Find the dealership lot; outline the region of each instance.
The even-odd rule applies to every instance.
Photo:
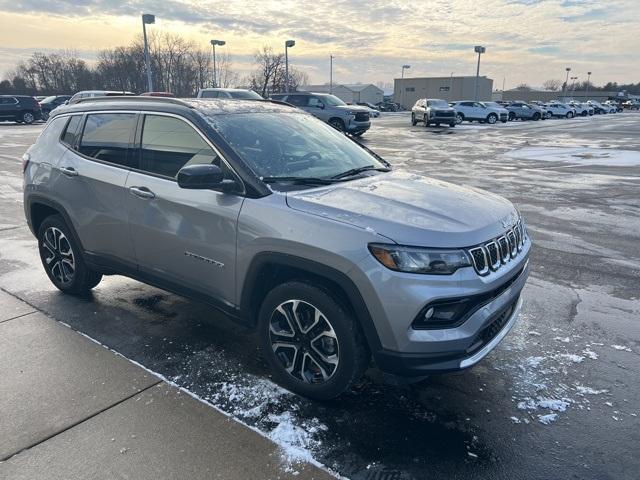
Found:
[[[462,374],[436,377],[415,385],[387,386],[373,370],[355,392],[331,403],[317,404],[292,395],[269,382],[251,335],[207,307],[121,277],[107,277],[87,300],[63,296],[51,286],[39,263],[35,242],[25,225],[21,202],[20,156],[43,127],[0,124],[0,288],[171,381],[266,434],[292,456],[311,457],[347,477],[361,479],[406,479],[479,476],[490,478],[633,478],[640,467],[634,446],[639,444],[640,388],[637,383],[640,347],[640,113],[627,113],[584,118],[489,125],[468,123],[454,128],[410,127],[409,113],[383,114],[360,140],[398,167],[440,179],[482,188],[507,197],[518,206],[527,219],[535,245],[521,319],[505,341],[479,366]]]

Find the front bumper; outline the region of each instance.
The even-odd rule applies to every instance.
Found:
[[[370,309],[381,345],[372,349],[374,360],[382,371],[400,376],[415,377],[464,369],[474,365],[487,355],[506,335],[517,320],[521,305],[520,296],[529,274],[529,255],[531,243],[528,239],[520,255],[509,262],[509,267],[480,278],[472,269],[461,269],[450,277],[422,279],[415,275],[402,275],[393,277],[385,272],[367,272],[368,276],[377,280],[372,285],[383,285],[375,291],[380,308]],[[446,328],[430,329],[415,329],[412,323],[424,306],[434,301],[462,298],[482,298],[461,324]],[[366,301],[372,303],[371,298]]]
[[[371,121],[364,121],[348,120],[345,126],[347,132],[351,133],[364,132],[368,130],[371,126]]]

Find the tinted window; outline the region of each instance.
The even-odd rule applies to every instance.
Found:
[[[17,102],[17,100],[13,97],[0,97],[0,104],[7,105],[16,104]]]
[[[142,137],[142,151],[140,169],[152,173],[174,178],[184,165],[203,164],[215,164],[221,167],[219,157],[196,131],[184,121],[171,117],[152,115],[146,115]]]
[[[81,115],[76,115],[69,118],[67,125],[63,134],[60,141],[70,147],[75,148],[77,138],[79,133],[82,117]]]
[[[231,91],[227,93],[232,97],[230,98],[243,99],[262,99],[262,97],[255,92],[251,91]]]
[[[219,96],[219,92],[217,91],[206,91],[206,90],[202,92],[201,97],[202,98],[218,98]]]
[[[79,150],[84,155],[103,161],[125,166],[128,165],[127,154],[131,136],[136,126],[136,114],[130,113],[110,113],[106,114],[90,114],[87,118],[81,140]]]
[[[307,106],[308,96],[300,95],[290,95],[286,98],[286,102],[287,102],[293,105],[301,107],[303,106]]]

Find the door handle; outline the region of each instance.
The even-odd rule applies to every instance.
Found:
[[[142,187],[132,186],[133,187],[129,187],[129,190],[132,194],[141,198],[150,199],[155,198],[155,194],[146,187]]]
[[[61,173],[65,175],[65,176],[72,177],[78,176],[78,171],[76,170],[72,167],[61,167],[60,169]]]

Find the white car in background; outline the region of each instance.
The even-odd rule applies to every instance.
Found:
[[[570,119],[575,117],[576,113],[573,107],[563,103],[557,102],[548,102],[544,107],[551,115],[553,117]]]
[[[486,122],[490,124],[494,124],[501,120],[505,124],[508,120],[508,111],[501,106],[495,107],[492,105],[487,105],[492,102],[462,101],[457,101],[450,104],[456,111],[456,120],[458,124],[462,123],[464,121],[473,121]]]
[[[607,101],[603,103],[604,106],[608,106],[614,110],[610,113],[618,113],[623,111],[623,109],[622,105],[610,100]]]
[[[585,117],[594,114],[594,108],[587,103],[575,102],[569,102],[570,107],[575,108],[576,116],[581,116]]]

